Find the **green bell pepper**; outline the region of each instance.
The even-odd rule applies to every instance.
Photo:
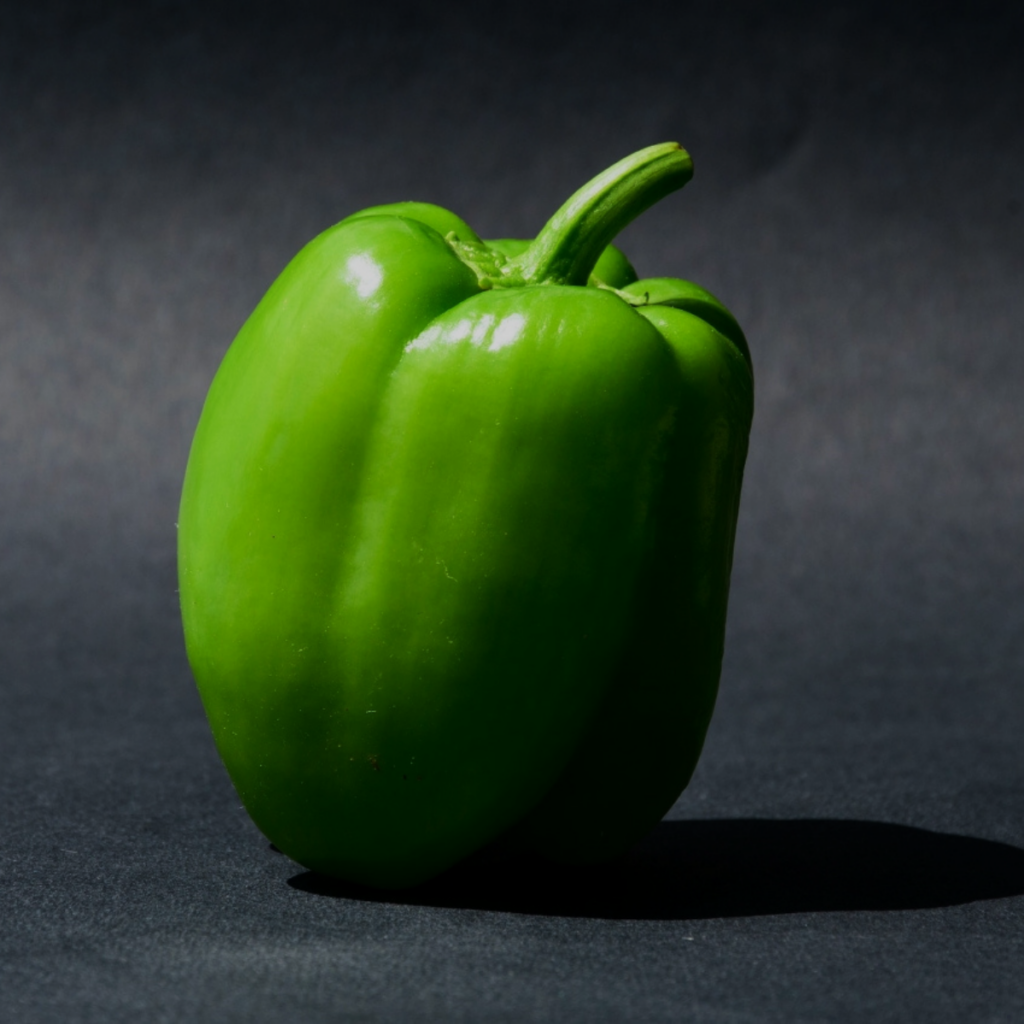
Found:
[[[693,283],[666,278],[639,281],[625,257],[608,244],[625,224],[692,177],[692,161],[676,144],[662,144],[627,157],[575,193],[533,241],[483,242],[459,217],[431,204],[403,203],[362,211],[319,235],[284,269],[231,345],[210,389],[191,449],[178,519],[180,592],[187,651],[217,746],[254,823],[283,851],[311,870],[379,886],[407,886],[431,877],[497,837],[564,862],[599,862],[619,855],[656,824],[685,787],[695,767],[714,705],[721,664],[733,543],[753,399],[751,360],[741,329],[720,302]]]

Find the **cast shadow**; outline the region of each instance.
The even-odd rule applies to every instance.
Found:
[[[1024,850],[1003,843],[891,824],[842,820],[737,820],[666,821],[624,858],[612,864],[585,868],[560,866],[493,848],[484,850],[431,881],[408,890],[380,890],[304,872],[287,881],[295,889],[322,896],[401,905],[470,909],[540,915],[615,919],[679,920],[827,911],[883,911],[934,908],[1024,894]]]

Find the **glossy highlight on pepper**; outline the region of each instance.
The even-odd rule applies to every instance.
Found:
[[[574,194],[533,240],[482,241],[460,217],[432,204],[405,202],[360,211],[316,237],[288,265],[239,332],[211,385],[190,453],[179,517],[179,587],[188,655],[221,757],[255,824],[283,851],[310,869],[371,885],[404,886],[426,880],[496,838],[568,863],[615,858],[656,824],[690,780],[710,721],[720,672],[734,535],[753,404],[753,380],[748,346],[736,321],[716,298],[690,282],[664,277],[642,281],[611,241],[624,225],[691,178],[690,156],[670,142],[645,149],[617,163]]]

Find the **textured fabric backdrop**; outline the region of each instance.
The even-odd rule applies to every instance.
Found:
[[[0,6],[0,1020],[71,1021],[1004,1021],[1024,1019],[1024,230],[1024,96],[1021,6],[732,3],[491,5],[89,3],[39,3]],[[364,205],[415,197],[452,207],[486,236],[530,235],[574,188],[623,154],[671,138],[694,154],[695,180],[620,237],[642,275],[683,275],[717,292],[744,324],[756,363],[757,405],[736,552],[728,646],[719,705],[696,777],[664,824],[621,865],[572,874],[484,857],[423,890],[388,896],[322,882],[271,850],[246,817],[217,758],[184,655],[175,596],[175,510],[189,444],[208,383],[235,332],[283,265],[314,234]]]

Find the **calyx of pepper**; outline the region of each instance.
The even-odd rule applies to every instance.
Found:
[[[474,271],[482,288],[509,288],[550,284],[583,286],[589,283],[613,291],[632,305],[646,305],[645,298],[621,292],[591,278],[591,272],[605,248],[628,223],[666,196],[684,186],[694,174],[691,156],[674,141],[647,147],[619,161],[583,186],[561,206],[522,255],[510,259],[479,241],[463,241],[452,232],[445,239],[459,258]]]

